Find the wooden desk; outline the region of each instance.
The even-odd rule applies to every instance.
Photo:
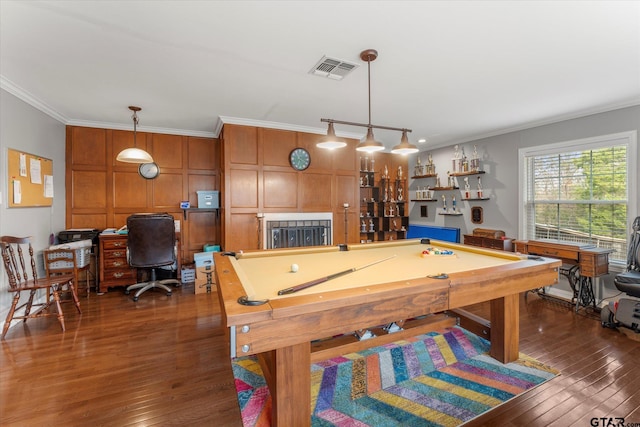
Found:
[[[595,295],[593,289],[593,279],[608,273],[608,254],[614,251],[611,249],[599,248],[592,244],[573,242],[568,242],[550,239],[540,240],[515,240],[516,251],[521,253],[559,258],[565,263],[573,266],[563,272],[568,279],[573,292],[572,303],[575,299],[576,313],[581,306],[585,307],[592,304],[595,309],[596,304]]]
[[[99,234],[99,243],[100,247],[99,256],[99,293],[107,292],[109,287],[126,286],[137,283],[137,269],[132,268],[128,265],[127,254],[127,234],[108,233],[110,234]],[[176,233],[177,257],[177,276],[180,280],[181,263],[180,256],[180,233]]]
[[[435,313],[451,310],[484,301],[491,301],[491,357],[506,363],[517,359],[519,351],[519,293],[528,290],[557,283],[560,261],[548,258],[537,260],[511,253],[431,240],[430,244],[424,244],[418,239],[356,245],[350,245],[344,250],[334,247],[319,247],[245,252],[234,257],[224,253],[214,253],[217,288],[231,356],[257,354],[271,390],[273,426],[308,426],[310,422],[310,365],[312,361],[326,359],[330,351],[325,345],[318,351],[309,343],[314,340]],[[369,347],[427,332],[429,325],[402,331],[342,345],[337,338],[331,353],[346,354],[364,345]],[[278,296],[278,290],[387,258],[387,260],[292,294]],[[451,249],[455,254],[446,256],[422,256],[422,251],[429,246]],[[291,264],[298,264],[298,273],[291,273]],[[259,305],[243,305],[247,298]],[[447,273],[442,279],[427,276]],[[436,314],[426,319],[439,318]]]

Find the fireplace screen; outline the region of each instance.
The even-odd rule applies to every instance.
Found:
[[[285,221],[267,221],[267,249],[330,245],[331,227],[331,220],[289,220]]]

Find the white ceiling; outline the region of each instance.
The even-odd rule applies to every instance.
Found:
[[[640,1],[159,1],[0,1],[0,82],[0,86],[67,124],[133,129],[128,104],[141,106],[139,130],[197,135],[216,136],[222,121],[270,125],[264,122],[285,123],[285,128],[323,132],[322,117],[364,123],[368,122],[367,65],[358,58],[361,51],[371,47],[380,53],[371,66],[372,124],[413,129],[409,139],[428,138],[422,150],[640,103]],[[340,82],[308,74],[323,55],[361,64]],[[398,132],[375,131],[376,137],[389,148],[400,141]],[[345,136],[365,135],[365,128],[336,125],[336,132]]]

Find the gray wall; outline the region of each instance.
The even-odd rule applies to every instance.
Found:
[[[477,145],[478,153],[482,157],[481,166],[486,172],[482,177],[484,192],[491,199],[486,201],[458,202],[458,206],[462,208],[464,216],[444,216],[436,214],[436,208],[442,207],[442,202],[428,203],[428,218],[420,218],[420,203],[411,203],[410,224],[425,224],[461,228],[461,234],[470,234],[475,227],[504,230],[507,236],[517,238],[519,229],[518,218],[518,195],[519,187],[518,152],[520,148],[536,146],[628,131],[640,131],[640,106],[635,106],[569,120],[460,144],[468,155],[472,153],[474,145]],[[452,146],[431,151],[421,147],[423,151],[409,158],[409,175],[412,176],[418,154],[424,164],[428,153],[432,154],[442,185],[446,185],[446,176],[454,151]],[[482,206],[484,213],[484,223],[479,225],[471,223],[470,214],[470,206]],[[416,186],[433,185],[434,179],[411,180],[409,198],[414,198]],[[611,276],[604,279],[605,288],[613,289]],[[640,185],[636,185],[635,199],[640,201]],[[630,167],[640,166],[640,149],[638,149],[636,163]],[[470,181],[472,191],[477,181],[474,176]],[[458,199],[461,191],[455,191]],[[637,211],[632,217],[640,215]],[[460,186],[464,184],[460,178]],[[444,192],[449,196],[450,192]]]
[[[35,251],[41,255],[42,250],[48,247],[50,234],[56,234],[65,228],[65,125],[47,115],[4,90],[0,90],[0,166],[0,189],[2,193],[0,209],[0,235],[9,235],[21,237],[32,236]],[[54,190],[54,198],[52,207],[8,208],[7,148],[14,149],[38,155],[53,160]],[[3,265],[0,272],[0,322],[3,326],[13,294],[6,292],[8,285]]]

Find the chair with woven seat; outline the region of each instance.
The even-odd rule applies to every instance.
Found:
[[[28,318],[56,315],[59,321],[63,331],[65,331],[64,315],[61,306],[60,292],[64,286],[68,286],[77,310],[81,314],[80,304],[74,289],[74,274],[65,274],[53,277],[38,277],[33,247],[29,237],[23,238],[8,236],[1,236],[0,241],[1,252],[5,270],[8,276],[9,286],[8,291],[15,293],[0,339],[4,339],[13,319],[22,319],[26,322]],[[48,292],[43,303],[33,303],[38,289],[42,289]],[[29,292],[28,300],[23,305],[18,305],[22,292]],[[54,304],[58,313],[51,313],[47,310]],[[16,310],[20,310],[24,307],[24,313],[16,316]],[[53,295],[53,301],[49,299],[48,291]],[[33,308],[39,308],[33,312]]]
[[[46,276],[50,278],[62,275],[72,274],[74,277],[74,282],[73,290],[66,285],[67,291],[74,291],[77,297],[80,285],[79,276],[79,270],[77,262],[75,250],[71,249],[48,249],[43,251],[43,256]],[[89,285],[89,275],[86,275],[87,283],[87,288]],[[59,292],[65,291],[64,287]]]
[[[160,288],[165,291],[167,296],[171,296],[172,290],[167,285],[171,284],[180,285],[180,281],[176,279],[157,280],[157,269],[163,267],[170,267],[176,265],[176,256],[175,247],[176,239],[174,217],[167,213],[151,213],[147,214],[135,214],[127,217],[127,225],[128,235],[127,240],[128,262],[131,267],[145,269],[150,269],[150,281],[127,286],[124,294],[128,294],[133,290],[137,290],[132,300],[137,301],[140,295],[150,289]]]

